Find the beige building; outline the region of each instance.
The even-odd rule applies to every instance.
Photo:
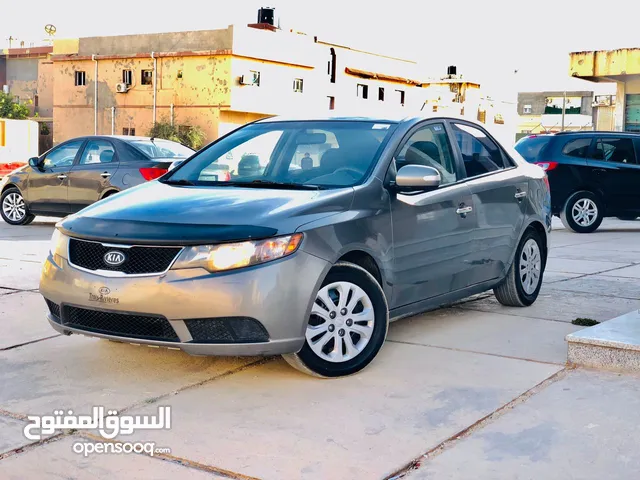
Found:
[[[614,83],[616,87],[616,94],[613,98],[613,120],[614,130],[640,132],[640,48],[632,48],[607,51],[597,51],[575,52],[570,54],[570,63],[569,72],[571,76],[598,83]],[[606,123],[606,118],[601,121]]]
[[[275,114],[303,114],[315,112],[350,111],[366,114],[399,109],[419,109],[423,100],[414,62],[383,56],[332,44],[304,34],[281,31],[267,23],[243,27],[233,26],[219,30],[58,40],[54,42],[54,139],[56,143],[77,136],[89,134],[126,134],[145,135],[156,120],[172,121],[178,124],[201,127],[210,141],[247,122]]]

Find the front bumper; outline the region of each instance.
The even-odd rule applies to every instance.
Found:
[[[226,273],[212,274],[202,269],[170,270],[164,275],[145,277],[105,277],[75,269],[63,257],[49,255],[43,267],[39,291],[48,302],[59,308],[58,316],[48,313],[48,320],[54,329],[65,334],[76,333],[124,342],[180,349],[192,355],[246,356],[291,353],[299,351],[303,347],[305,331],[315,293],[331,265],[327,262],[300,250],[290,257],[262,265]],[[167,341],[124,334],[103,329],[88,329],[71,323],[69,313],[72,309],[104,315],[128,319],[134,322],[149,316],[168,322],[174,341]],[[202,329],[197,335],[193,330],[193,324],[206,325],[208,321],[224,322],[232,328],[237,318],[254,320],[266,330],[265,341],[242,343],[228,339],[220,344],[215,338],[203,339]]]

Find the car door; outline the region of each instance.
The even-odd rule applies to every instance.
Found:
[[[472,201],[470,189],[463,180],[460,165],[454,154],[451,138],[444,121],[432,121],[421,124],[410,131],[394,156],[389,176],[395,179],[395,172],[407,164],[419,164],[434,167],[441,172],[442,184],[438,189],[426,192],[404,193],[394,193],[391,198],[391,211],[394,252],[394,288],[392,305],[397,308],[464,288],[471,252],[471,241],[476,221],[475,213],[471,206]]]
[[[110,140],[97,138],[87,140],[81,154],[69,174],[68,198],[71,211],[76,212],[99,200],[103,194],[111,185],[111,179],[118,169],[118,156],[114,145]]]
[[[49,151],[41,159],[39,168],[32,168],[28,179],[26,197],[32,211],[52,214],[59,213],[65,214],[69,213],[68,190],[68,175],[81,148],[84,143],[82,139],[65,142]]]
[[[495,140],[483,129],[471,123],[460,121],[452,121],[451,125],[456,141],[457,154],[461,157],[467,177],[467,184],[473,197],[472,204],[476,213],[477,225],[473,233],[473,246],[467,278],[468,285],[476,284],[500,277],[510,263],[514,253],[524,221],[528,191],[528,178],[515,165]]]
[[[597,185],[604,196],[604,200],[608,212],[618,214],[631,213],[640,211],[640,166],[638,162],[633,140],[631,137],[616,136],[597,136],[587,160],[591,176],[590,183]]]

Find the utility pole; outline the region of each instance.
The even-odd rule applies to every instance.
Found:
[[[564,131],[565,129],[565,119],[566,101],[567,97],[566,96],[566,89],[563,94],[563,99],[562,116],[561,127],[561,131]]]

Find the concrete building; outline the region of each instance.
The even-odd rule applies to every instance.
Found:
[[[419,108],[423,100],[414,62],[374,54],[337,45],[300,33],[282,31],[266,23],[240,27],[234,26],[219,30],[58,40],[54,42],[54,142],[86,134],[146,134],[155,121],[168,120],[178,124],[201,127],[210,141],[245,123],[270,115],[311,112],[352,111],[367,114],[386,109]]]
[[[518,94],[518,103],[517,107],[518,119],[518,137],[531,133],[556,132],[563,130],[573,131],[593,129],[593,109],[594,93],[590,91],[545,91],[541,92],[522,92]],[[564,121],[562,113],[564,107]]]
[[[575,52],[570,54],[570,62],[569,71],[571,76],[594,82],[604,82],[617,84],[613,114],[614,130],[619,131],[627,131],[640,132],[640,48],[632,48],[607,51],[597,51]]]
[[[38,114],[41,118],[50,118],[53,114],[53,64],[49,57],[53,47],[47,46],[27,48],[15,48],[0,50],[0,89],[10,94],[20,103],[28,106],[32,115]]]

